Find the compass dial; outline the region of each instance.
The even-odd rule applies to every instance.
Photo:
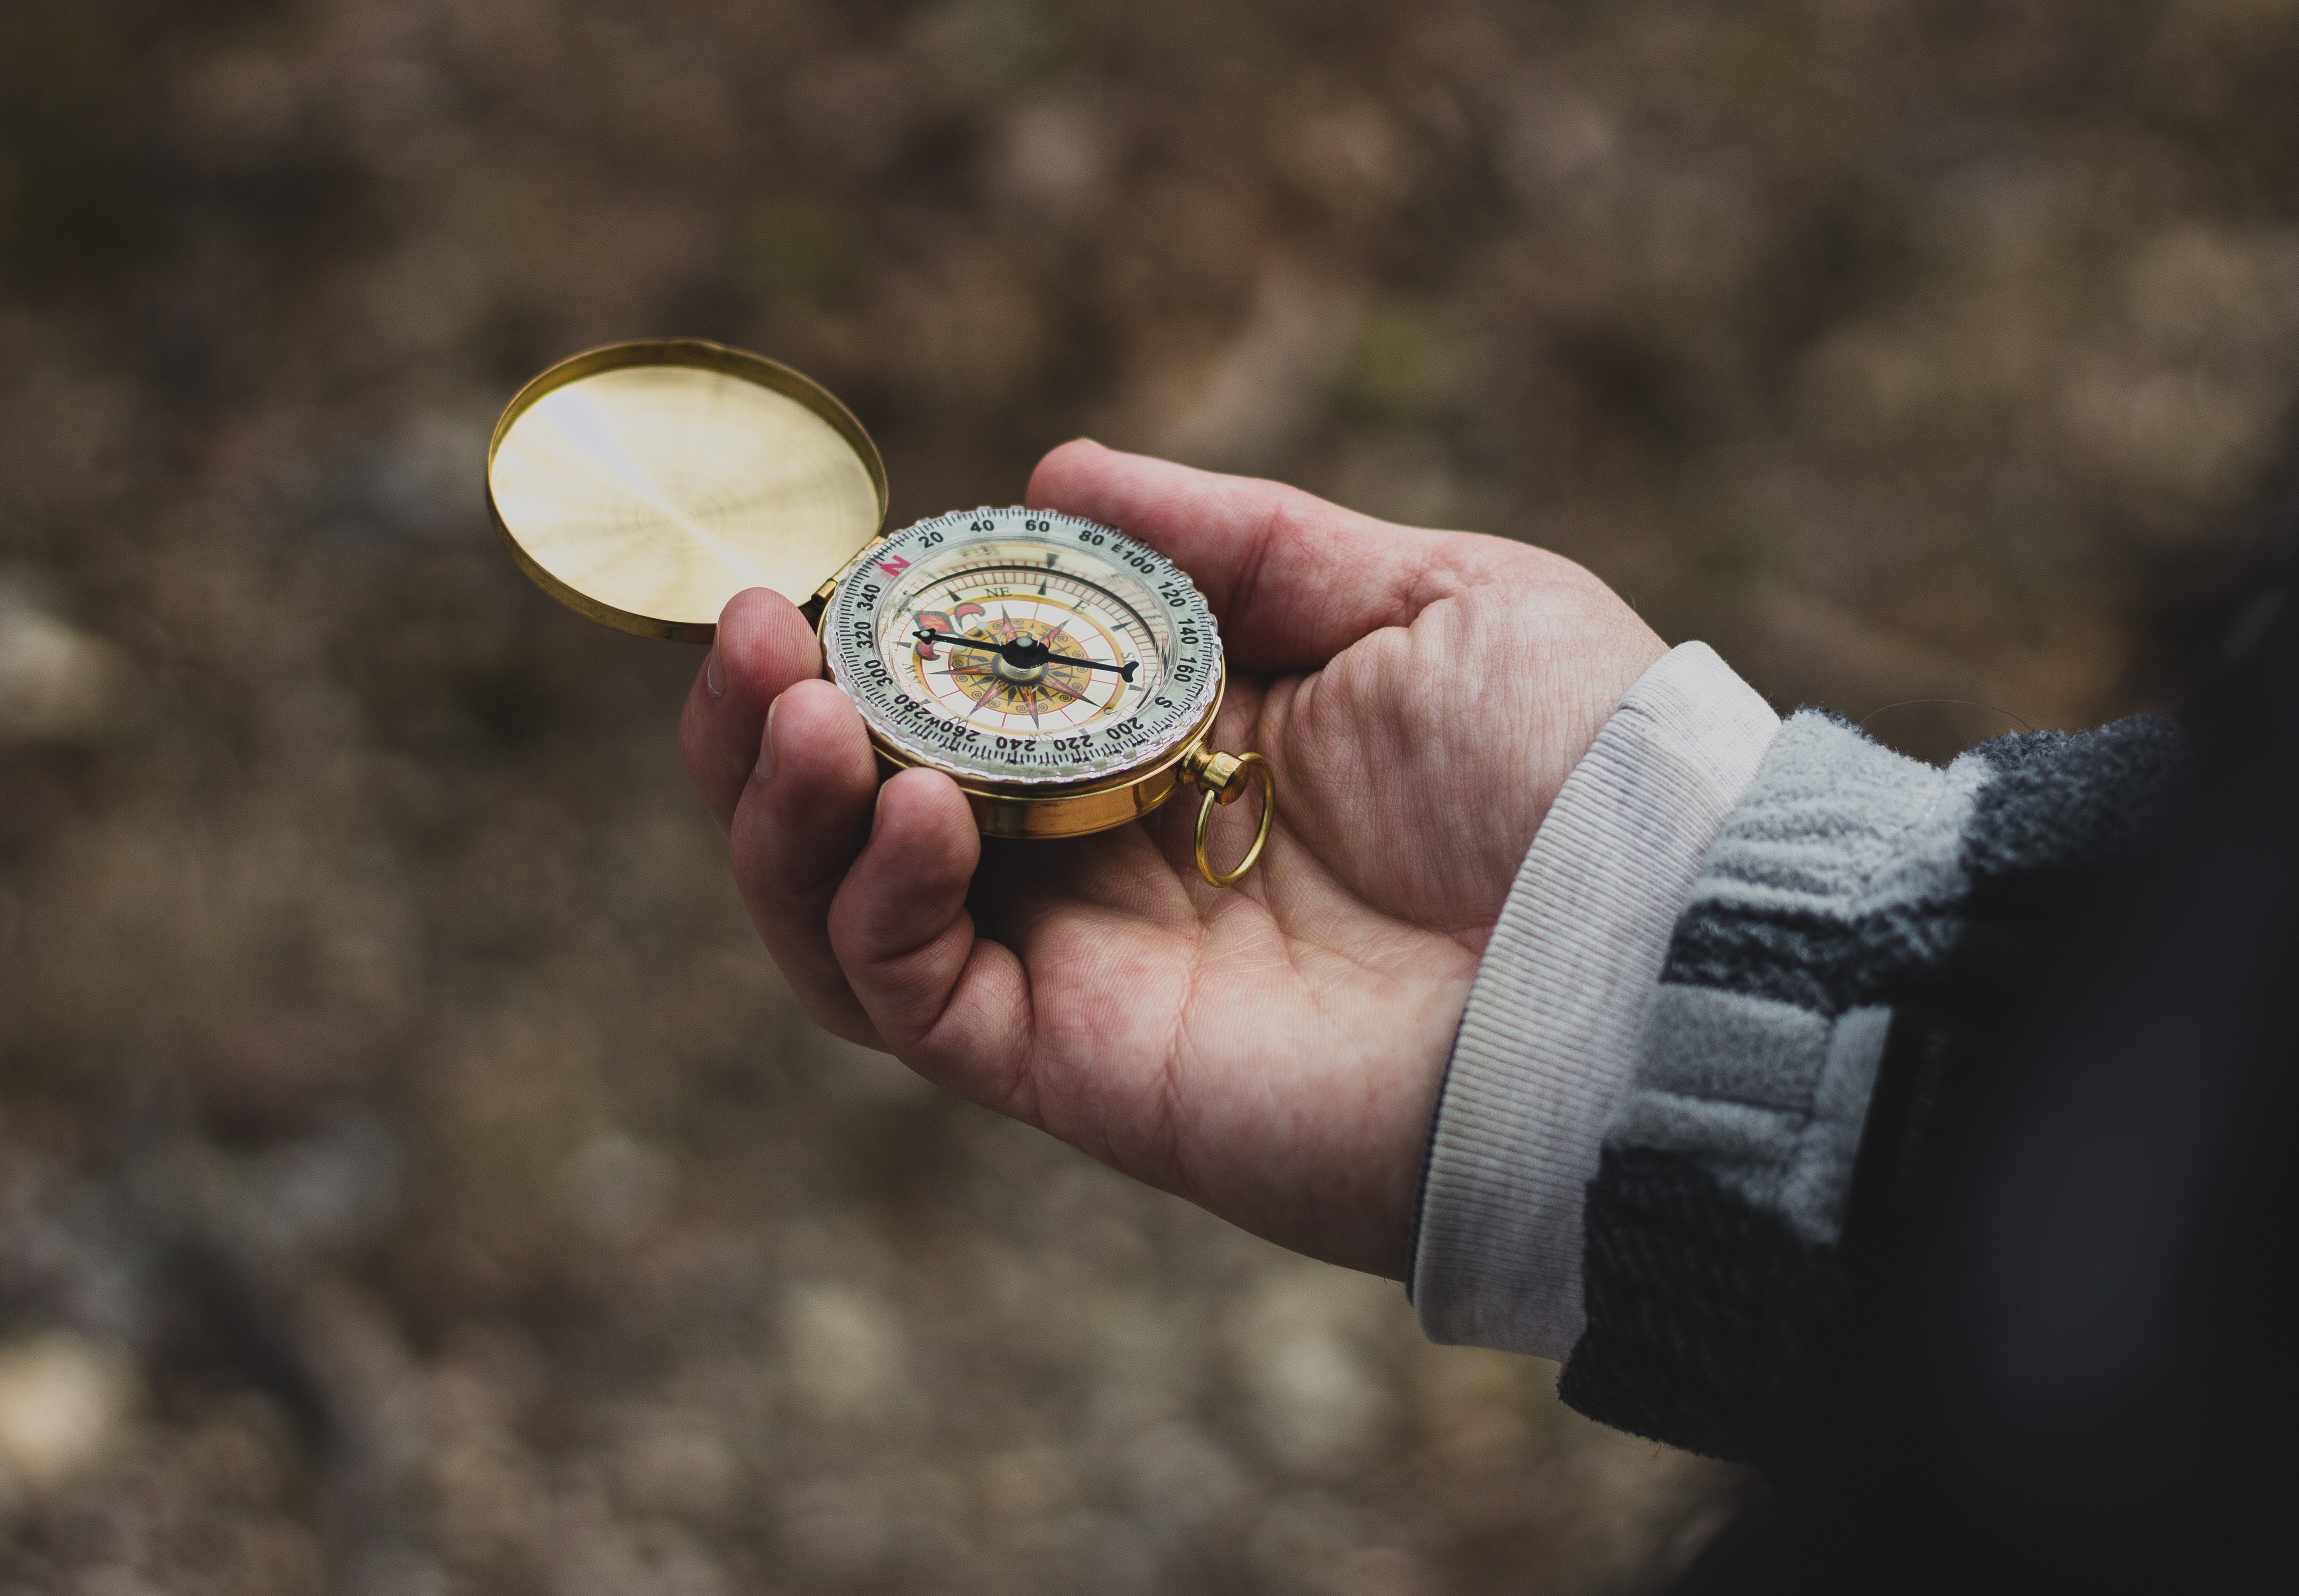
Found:
[[[1010,785],[1087,783],[1153,761],[1185,741],[1206,719],[1220,681],[1222,653],[1211,614],[1192,584],[1164,557],[1116,529],[1048,511],[984,509],[922,521],[871,547],[834,593],[822,628],[832,673],[883,739],[902,752],[960,774]]]

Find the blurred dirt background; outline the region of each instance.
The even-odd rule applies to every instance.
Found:
[[[1298,1262],[812,1032],[755,950],[672,744],[692,653],[587,627],[527,589],[491,540],[478,486],[486,429],[521,379],[580,345],[638,335],[712,335],[793,361],[848,398],[887,451],[899,520],[1017,496],[1038,452],[1075,433],[1296,482],[1384,516],[1539,539],[1591,564],[1673,637],[1707,636],[1780,703],[1826,702],[1927,758],[2016,724],[2076,726],[2168,698],[2287,476],[2299,362],[2299,7],[2282,0],[1761,0],[1526,4],[1511,0],[7,0],[0,47],[0,1590],[83,1592],[1226,1592],[1423,1593],[1649,1589],[1714,1530],[1741,1477],[1584,1425],[1555,1405],[1548,1367],[1420,1344],[1395,1287]]]

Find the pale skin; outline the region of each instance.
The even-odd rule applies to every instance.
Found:
[[[823,671],[814,631],[785,597],[759,588],[732,599],[681,719],[681,748],[694,784],[729,835],[735,884],[768,951],[815,1019],[842,1038],[890,1052],[921,1075],[1286,1247],[1365,1272],[1403,1278],[1422,1151],[1448,1052],[1479,960],[1534,831],[1617,701],[1666,646],[1609,588],[1573,561],[1504,538],[1394,527],[1274,483],[1209,474],[1080,441],[1053,451],[1035,470],[1025,502],[1125,528],[1189,572],[1218,618],[1232,675],[1213,746],[1263,752],[1275,767],[1281,819],[1264,860],[1239,888],[1219,892],[1199,879],[1191,847],[1198,797],[1188,791],[1147,820],[1085,839],[985,843],[950,778],[916,769],[881,782],[860,715]],[[1216,818],[1216,859],[1250,839],[1250,800]]]

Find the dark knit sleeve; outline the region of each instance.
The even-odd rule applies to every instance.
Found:
[[[1709,853],[1678,925],[1641,1032],[1634,1082],[1609,1124],[1584,1213],[1585,1325],[1559,1386],[1570,1405],[1607,1424],[1717,1458],[1762,1460],[1786,1418],[1798,1373],[1838,1315],[1850,1287],[1842,1243],[1856,1184],[1879,1178],[1863,1145],[1888,1044],[1910,1014],[1949,1027],[2004,1021],[2005,990],[2033,980],[2106,868],[2129,852],[2162,815],[2180,761],[2180,738],[2168,722],[2140,718],[2084,735],[2042,733],[2002,738],[1972,750],[1943,770],[1889,752],[1846,723],[1810,711],[1791,718]]]

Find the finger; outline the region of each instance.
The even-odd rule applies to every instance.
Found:
[[[760,587],[739,594],[724,607],[712,647],[690,689],[680,723],[680,748],[690,778],[723,829],[730,826],[738,802],[759,758],[761,732],[768,707],[793,683],[821,676],[821,653],[813,630],[797,609],[780,594]]]
[[[1404,528],[1367,517],[1274,482],[1209,473],[1079,440],[1057,448],[1039,464],[1029,486],[1026,503],[1117,527],[1158,549],[1188,573],[1217,614],[1231,661],[1246,669],[1274,670],[1315,668],[1374,629],[1408,623],[1427,605],[1536,553],[1498,538]]]
[[[982,852],[981,836],[963,795],[948,777],[925,769],[899,773],[880,789],[870,841],[846,877],[830,916],[831,937],[850,986],[886,1043],[921,1073],[980,1101],[1034,1123],[1035,1105],[1028,1101],[1026,1068],[1032,1035],[1028,980],[1016,954],[1001,943],[979,938],[965,900]]]
[[[828,1030],[867,1045],[883,1045],[840,970],[826,925],[843,876],[868,837],[878,771],[867,732],[851,700],[827,680],[807,680],[793,685],[775,700],[732,819],[731,844],[735,883],[759,936],[809,1013]]]

